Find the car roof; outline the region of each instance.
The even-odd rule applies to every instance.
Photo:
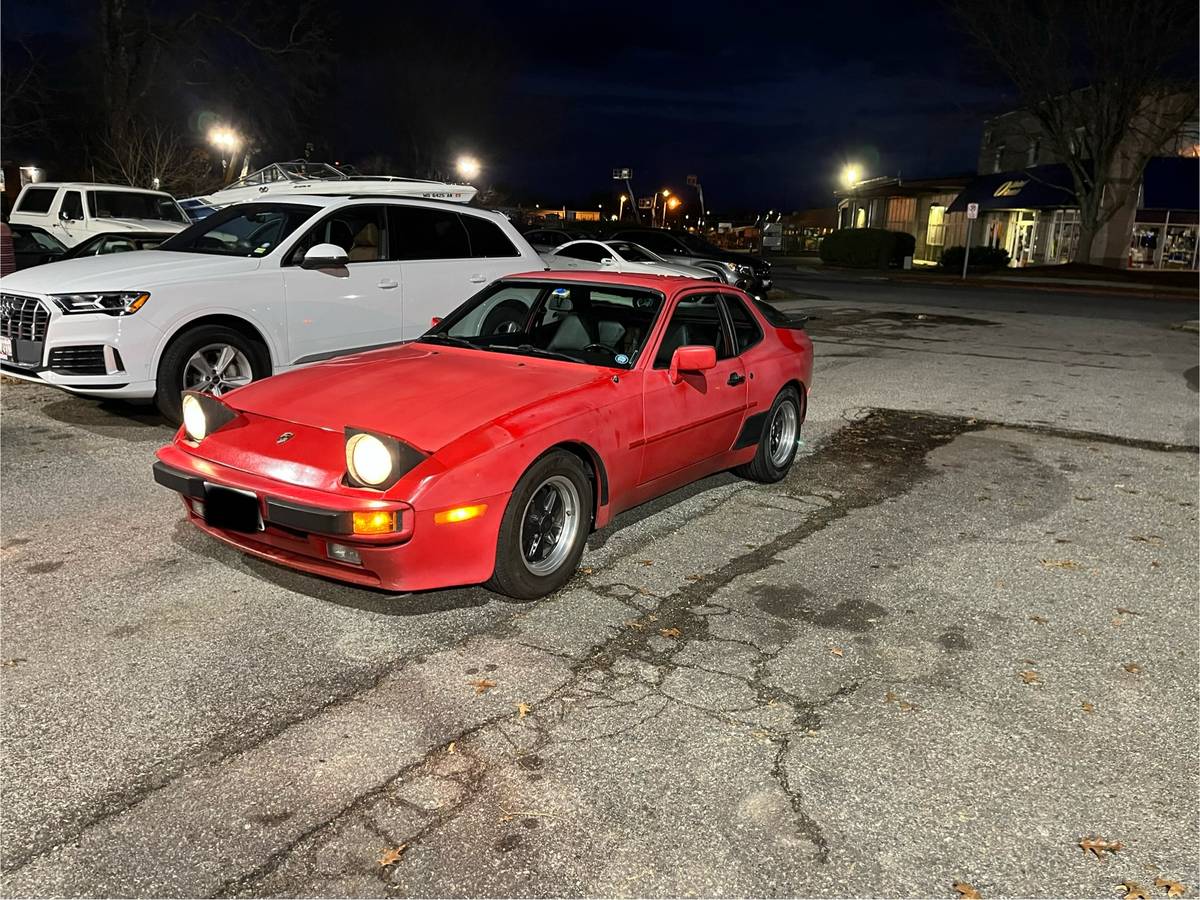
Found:
[[[553,270],[547,271],[543,270],[505,276],[501,281],[565,281],[628,287],[637,287],[667,293],[692,287],[701,287],[707,290],[717,290],[726,286],[711,282],[702,281],[682,275],[628,274],[609,273],[597,270]]]
[[[126,185],[120,185],[90,182],[37,182],[26,185],[27,188],[42,188],[57,189],[61,188],[76,189],[101,189],[124,192],[172,196],[165,191],[133,187]]]
[[[496,221],[510,222],[508,217],[499,212],[452,201],[381,194],[330,194],[300,194],[277,198],[272,198],[265,195],[260,198],[219,206],[220,211],[240,206],[259,205],[306,205],[318,208],[331,208],[365,203],[420,207],[433,209],[463,211],[476,216],[489,218]]]

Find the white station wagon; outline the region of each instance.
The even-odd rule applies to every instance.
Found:
[[[432,317],[444,315],[496,278],[547,266],[502,214],[437,201],[354,197],[306,196],[285,201],[237,204],[218,211],[151,250],[74,259],[26,269],[0,279],[0,372],[88,396],[154,400],[165,416],[178,422],[182,389],[197,389],[217,394],[292,367],[375,346],[416,338],[430,327]]]

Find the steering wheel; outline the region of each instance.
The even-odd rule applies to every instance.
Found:
[[[586,352],[596,350],[615,354],[617,352],[615,348],[609,346],[601,343],[592,343],[585,346],[582,351]]]

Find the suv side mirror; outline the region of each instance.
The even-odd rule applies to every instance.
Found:
[[[686,345],[678,348],[673,353],[669,370],[669,379],[672,384],[681,382],[683,373],[696,373],[712,369],[716,366],[716,348],[709,345]]]
[[[307,250],[300,264],[302,269],[317,269],[343,267],[350,261],[347,252],[339,246],[331,243],[322,243],[315,245]]]
[[[64,209],[60,211],[58,217],[60,221],[66,222],[73,221],[72,216]]]

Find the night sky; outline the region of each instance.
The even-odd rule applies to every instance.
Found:
[[[691,200],[685,175],[700,175],[710,209],[718,211],[829,206],[839,170],[847,160],[860,163],[866,175],[933,176],[973,172],[983,117],[1010,107],[1003,90],[985,71],[940,4],[895,2],[795,4],[714,2],[615,4],[537,2],[371,3],[341,4],[332,46],[339,59],[315,142],[335,157],[352,160],[388,154],[416,85],[446,156],[470,151],[486,165],[482,183],[500,184],[546,205],[574,203],[612,190],[611,168],[631,165],[638,194],[667,186]],[[3,0],[4,42],[26,39],[42,47],[82,40],[84,0]]]

